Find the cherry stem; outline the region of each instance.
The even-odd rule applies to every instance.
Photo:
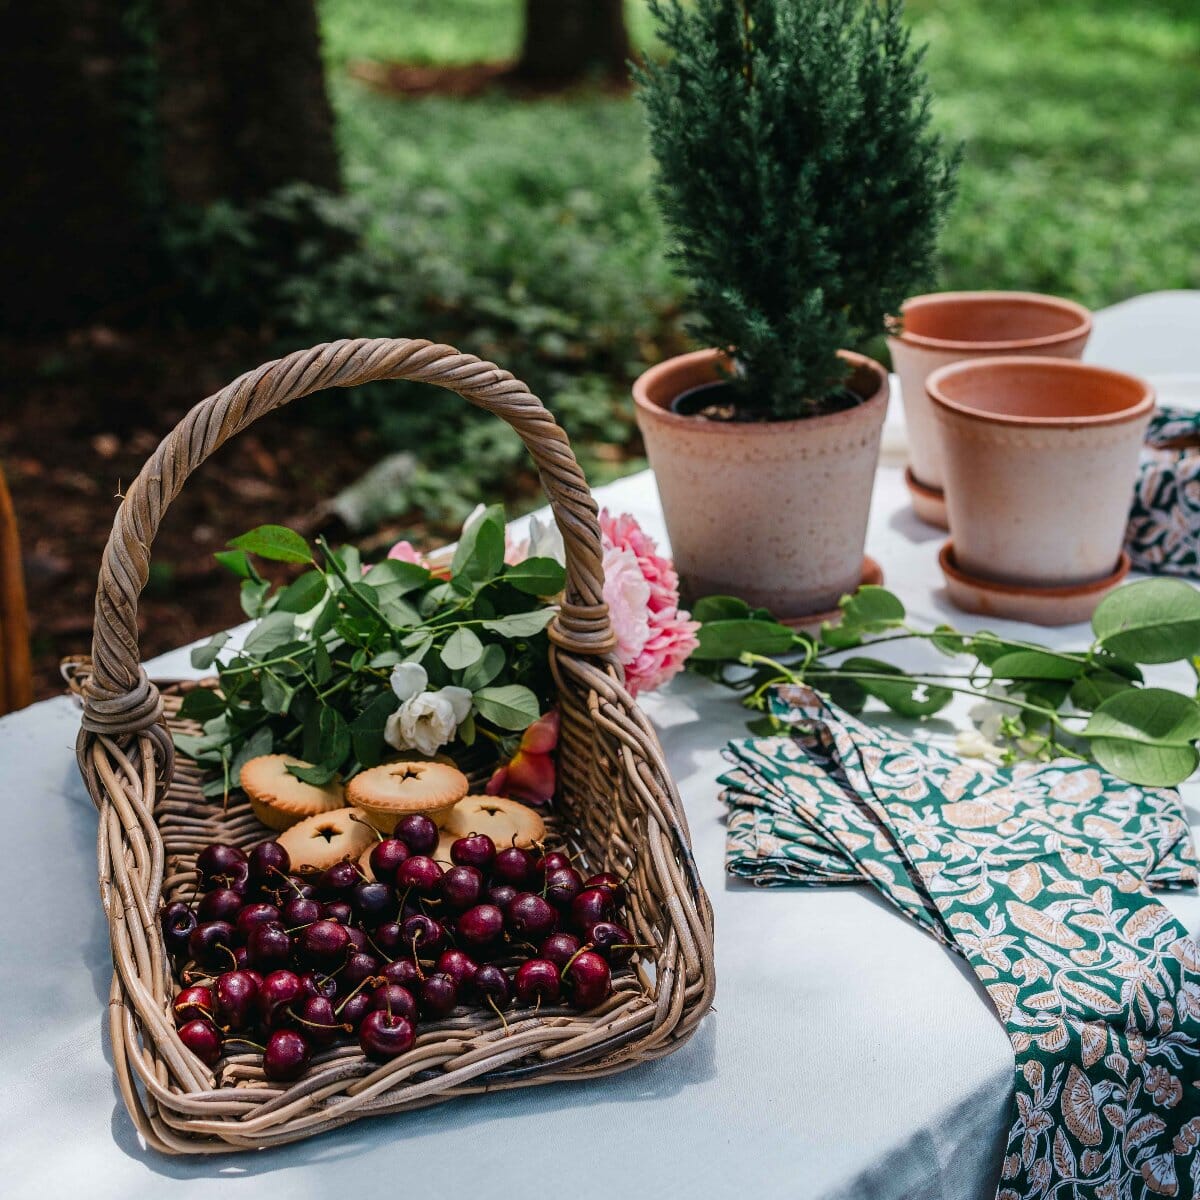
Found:
[[[251,1046],[261,1053],[265,1054],[266,1050],[265,1046],[248,1038],[239,1036],[230,1036],[225,1039],[228,1042],[239,1042]]]
[[[501,1020],[505,1036],[509,1036],[509,1025],[503,1013],[497,1005],[493,997],[488,996],[488,1003],[493,1009]]]
[[[560,980],[565,981],[569,969],[580,956],[593,948],[593,943],[586,943],[579,948],[568,960],[564,965],[560,973]]]
[[[381,977],[368,976],[357,985],[342,1001],[335,1010],[335,1014],[340,1016],[346,1004],[359,992],[366,986],[370,984],[377,986],[383,981]]]

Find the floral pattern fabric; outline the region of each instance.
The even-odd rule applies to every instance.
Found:
[[[739,874],[767,881],[829,882],[821,872],[849,867],[901,910],[968,960],[1006,1027],[1015,1055],[1015,1106],[997,1200],[1061,1197],[1120,1200],[1158,1196],[1194,1196],[1200,1187],[1200,948],[1148,888],[1194,883],[1197,860],[1175,795],[1129,787],[1086,763],[1058,762],[996,772],[848,717],[805,689],[791,688],[776,696],[775,713],[793,723],[793,736],[734,742],[728,752],[736,767],[725,780],[732,818],[730,864]],[[780,851],[790,823],[814,834],[799,861]]]
[[[1200,412],[1164,405],[1153,414],[1145,440],[1126,537],[1126,547],[1135,570],[1200,577]]]

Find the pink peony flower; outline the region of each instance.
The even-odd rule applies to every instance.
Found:
[[[559,730],[559,715],[557,710],[551,710],[540,717],[525,730],[517,751],[509,762],[495,771],[486,786],[486,794],[502,795],[534,805],[544,804],[553,798],[555,789],[556,777],[553,753],[557,745]]]
[[[387,559],[397,559],[401,561],[422,566],[429,566],[424,556],[420,554],[408,540],[401,540],[391,547],[387,555]]]
[[[604,581],[603,592],[616,638],[616,655],[623,664],[631,663],[642,650],[650,636],[649,619],[650,586],[640,569],[638,560],[632,550],[606,546],[603,557]]]

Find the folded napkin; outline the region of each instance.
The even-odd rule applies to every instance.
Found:
[[[1126,548],[1135,569],[1150,572],[1200,577],[1200,411],[1163,405],[1153,414],[1145,439],[1126,538]]]
[[[904,913],[968,960],[1007,1029],[1015,1054],[1015,1112],[1001,1173],[1000,1200],[1048,1196],[1130,1197],[1197,1194],[1200,1174],[1200,948],[1148,888],[1195,883],[1196,858],[1175,793],[1133,788],[1084,763],[1058,762],[997,771],[855,720],[803,688],[789,688],[776,696],[773,711],[793,724],[792,735],[730,744],[734,769],[724,782],[740,828],[731,837],[729,862],[736,873],[764,882],[822,882],[850,868]],[[789,822],[807,832],[800,859],[781,852]]]

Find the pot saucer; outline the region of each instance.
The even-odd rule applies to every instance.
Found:
[[[939,561],[951,602],[962,611],[1047,626],[1059,626],[1087,621],[1104,595],[1124,580],[1130,569],[1130,557],[1122,551],[1115,570],[1104,578],[1076,585],[1043,587],[1004,583],[967,574],[956,564],[952,541],[948,541],[940,548]]]
[[[825,622],[834,622],[840,615],[840,608],[834,608],[819,613],[781,618],[781,623],[803,632],[816,634]],[[872,585],[877,586],[883,584],[883,572],[878,562],[869,556],[864,556],[860,579],[856,587]]]
[[[911,495],[913,509],[919,519],[931,525],[944,529],[949,529],[944,491],[918,481],[910,466],[905,468],[905,483]]]

